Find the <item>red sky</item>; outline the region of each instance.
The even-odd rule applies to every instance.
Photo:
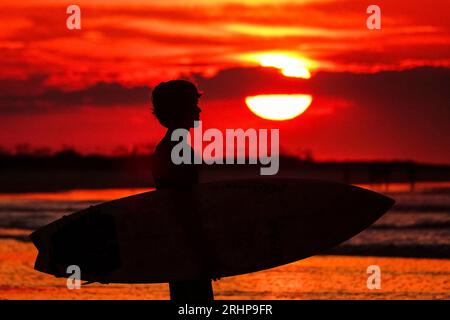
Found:
[[[82,30],[68,30],[65,23],[67,6],[73,2],[40,0],[13,1],[3,0],[0,5],[2,16],[0,23],[0,117],[1,121],[0,146],[12,150],[17,144],[28,143],[35,147],[48,146],[56,150],[67,144],[83,152],[110,152],[120,147],[127,149],[156,143],[163,131],[150,114],[149,88],[161,81],[179,77],[193,78],[205,93],[201,103],[205,126],[222,128],[280,128],[281,146],[285,152],[296,154],[311,148],[317,159],[410,159],[428,162],[450,163],[450,93],[450,22],[448,15],[450,4],[447,0],[440,0],[426,3],[417,0],[377,1],[382,11],[382,30],[366,29],[366,8],[370,3],[363,1],[146,1],[140,0],[76,1],[81,8]],[[244,100],[247,95],[257,93],[289,93],[312,93],[314,102],[304,114],[295,119],[283,122],[274,122],[258,118],[247,109]],[[311,79],[286,78],[276,69],[258,67],[257,63],[246,58],[249,54],[273,52],[290,52],[307,59],[313,75]]]

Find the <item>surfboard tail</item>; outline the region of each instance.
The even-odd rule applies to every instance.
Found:
[[[40,238],[38,230],[36,230],[28,236],[31,241],[39,251],[41,249],[43,244],[42,245],[41,236]]]
[[[44,273],[51,274],[51,269],[49,263],[50,259],[49,258],[48,250],[47,252],[45,245],[45,242],[42,236],[42,231],[41,233],[39,229],[29,235],[29,237],[32,242],[37,249],[38,250],[38,254],[35,261],[34,268],[36,270]]]
[[[34,245],[38,251],[38,255],[36,259],[34,268],[38,271],[49,273],[49,269],[47,265],[49,261],[49,250],[46,239],[46,234],[40,228],[29,235],[30,240]]]

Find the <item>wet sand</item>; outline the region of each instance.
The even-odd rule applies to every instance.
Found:
[[[442,259],[392,258],[345,256],[315,256],[295,263],[260,272],[239,276],[224,278],[214,283],[215,299],[388,299],[450,299],[450,259]],[[131,285],[123,284],[119,285],[115,284],[106,285],[96,284],[85,286],[78,290],[69,290],[66,286],[66,279],[53,277],[33,270],[33,265],[37,252],[32,243],[3,238],[0,242],[0,299],[169,299],[168,284]],[[366,270],[369,265],[378,265],[381,269],[381,289],[369,290],[366,285],[368,276]]]

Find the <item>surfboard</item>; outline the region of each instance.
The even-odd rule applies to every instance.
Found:
[[[266,179],[224,181],[199,184],[188,191],[162,190],[148,192],[103,203],[61,218],[33,232],[30,237],[39,252],[34,266],[36,270],[59,277],[68,277],[67,267],[74,264],[80,268],[82,280],[106,283],[161,283],[180,280],[190,280],[206,277],[226,277],[258,271],[286,264],[318,254],[351,238],[371,225],[393,206],[394,200],[381,194],[351,185],[315,180],[270,178]]]

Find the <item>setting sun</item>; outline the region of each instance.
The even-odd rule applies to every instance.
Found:
[[[277,120],[277,121],[293,119],[303,113],[310,105],[312,101],[312,96],[304,94],[275,94],[269,95],[248,96],[245,100],[248,107],[253,113],[262,118],[272,120]]]

